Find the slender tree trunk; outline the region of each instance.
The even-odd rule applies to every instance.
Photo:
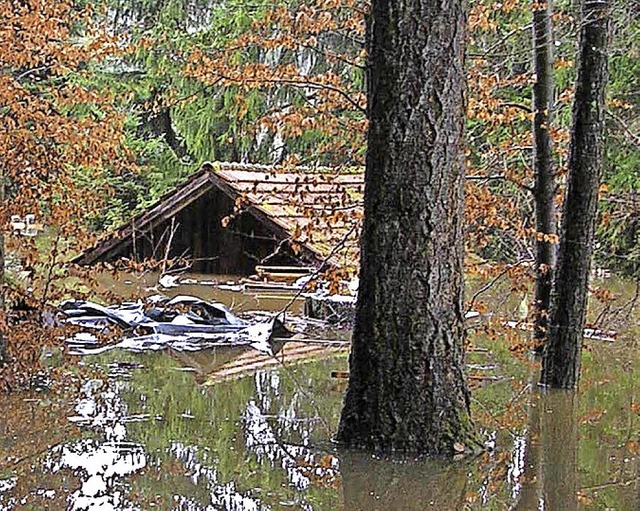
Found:
[[[554,77],[553,59],[552,8],[551,0],[541,4],[534,0],[534,56],[536,79],[533,88],[534,109],[535,113],[533,127],[535,151],[534,161],[535,179],[535,199],[537,240],[534,333],[535,340],[541,343],[546,337],[553,271],[555,256],[556,213],[554,200],[556,184],[552,158],[552,140],[549,132],[553,103]]]
[[[5,285],[5,254],[4,231],[4,226],[5,225],[0,225],[0,368],[6,363],[8,359],[6,338],[4,328]],[[2,165],[0,162],[0,210],[4,208],[5,204],[5,193],[4,174]],[[2,224],[5,222],[0,222]]]
[[[374,0],[368,23],[368,108],[369,122],[365,180],[365,215],[361,245],[360,283],[350,363],[350,379],[337,437],[342,444],[376,450],[449,455],[470,438],[469,395],[464,373],[463,357],[462,260],[463,255],[462,222],[464,158],[463,128],[465,115],[463,53],[466,20],[464,0],[437,2],[428,0]]]
[[[607,55],[610,19],[610,0],[585,0],[583,4],[579,68],[573,110],[573,121],[569,165],[561,232],[561,238],[553,288],[548,337],[544,352],[541,383],[552,387],[563,388],[575,388],[579,379],[582,343],[587,304],[588,282],[594,237],[600,172],[603,164],[604,154],[605,87],[608,80],[608,64]]]
[[[0,230],[0,311],[4,311],[5,297],[5,291],[4,287],[5,283],[5,254],[4,231],[4,224]],[[0,209],[4,209],[5,205],[5,193],[4,174],[1,164],[0,167]]]
[[[139,136],[146,137],[162,137],[166,143],[173,151],[178,158],[184,158],[187,154],[187,150],[185,146],[178,136],[173,127],[170,107],[164,107],[157,111],[152,107],[152,103],[156,102],[163,94],[155,89],[151,92],[151,96],[143,105],[143,111],[142,118],[137,130]]]
[[[185,147],[173,128],[171,115],[171,111],[169,107],[164,107],[159,112],[151,114],[148,119],[148,125],[152,134],[155,136],[159,136],[163,137],[168,146],[171,148],[178,158],[182,158],[186,156],[187,152]]]

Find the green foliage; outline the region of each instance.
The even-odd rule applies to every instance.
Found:
[[[223,160],[268,163],[289,158],[293,161],[339,165],[362,165],[366,148],[362,140],[363,112],[343,106],[318,113],[318,90],[285,84],[243,83],[223,77],[257,65],[305,67],[310,79],[331,70],[342,79],[340,86],[350,94],[365,92],[365,70],[358,62],[362,41],[353,31],[349,37],[316,25],[315,48],[276,43],[278,37],[293,34],[300,42],[302,36],[272,13],[285,11],[294,19],[310,5],[320,14],[323,3],[275,2],[212,2],[208,0],[109,0],[104,22],[128,47],[124,54],[88,71],[96,86],[110,88],[120,99],[120,109],[128,115],[128,141],[140,167],[108,181],[116,188],[107,214],[94,223],[101,227],[117,224],[157,199],[203,161]],[[531,253],[533,238],[531,234],[532,198],[527,188],[532,185],[531,152],[532,19],[530,1],[512,0],[497,5],[487,0],[475,0],[469,3],[470,40],[468,46],[469,91],[468,147],[469,175],[502,175],[502,180],[483,183],[468,190],[468,197],[484,187],[497,200],[477,202],[476,208],[494,207],[498,220],[487,226],[476,222],[487,215],[468,207],[469,230],[483,233],[474,243],[481,257],[503,261],[517,259]],[[604,180],[612,194],[634,193],[640,186],[638,146],[628,133],[637,133],[637,78],[640,74],[638,23],[626,9],[619,9],[611,61],[610,108],[616,119],[610,117],[607,150],[608,165]],[[562,173],[566,164],[578,30],[574,16],[575,3],[568,0],[554,3],[554,47],[557,91],[554,118],[554,150],[558,171]],[[616,268],[628,268],[621,261],[637,251],[637,231],[629,232],[638,212],[606,204],[604,208],[611,221],[600,228],[600,254],[618,254],[606,263]],[[360,14],[347,2],[329,11],[337,22]],[[199,54],[224,65],[206,66],[194,57]],[[87,115],[101,115],[84,106]],[[344,62],[328,55],[338,55]]]
[[[603,195],[601,203],[602,219],[598,233],[600,242],[596,255],[600,263],[630,275],[640,276],[640,122],[640,99],[638,92],[640,85],[640,22],[628,8],[616,10],[618,18],[614,26],[613,46],[609,62],[610,75],[606,149],[606,167],[603,179],[607,186],[607,192]]]

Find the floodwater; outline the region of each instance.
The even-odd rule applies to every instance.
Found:
[[[447,463],[425,460],[379,458],[363,453],[340,451],[332,442],[347,381],[334,373],[347,370],[347,348],[338,341],[328,345],[289,343],[275,358],[259,355],[246,348],[222,348],[194,353],[165,352],[137,353],[116,350],[80,359],[80,367],[68,370],[69,389],[80,387],[79,393],[63,389],[0,397],[0,510],[38,509],[103,510],[387,510],[568,510],[589,509],[634,510],[640,508],[640,413],[638,328],[621,329],[615,342],[587,341],[580,390],[575,394],[537,390],[535,362],[515,356],[518,334],[492,339],[470,333],[472,344],[467,359],[473,392],[473,415],[477,427],[489,449],[476,457]],[[194,293],[256,308],[252,298],[217,295],[215,291],[178,288],[172,294]],[[625,313],[625,318],[637,324],[637,310]],[[287,300],[280,297],[270,303],[275,311]],[[257,298],[263,306],[271,298]]]

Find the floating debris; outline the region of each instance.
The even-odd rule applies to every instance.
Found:
[[[585,328],[583,332],[583,338],[588,339],[609,342],[614,342],[617,338],[617,332],[613,331],[590,328]],[[518,329],[524,331],[532,331],[534,326],[530,323],[519,321],[507,321],[502,323],[505,326],[514,329]]]
[[[9,491],[13,489],[17,484],[17,478],[13,477],[12,478],[6,479],[0,479],[0,493],[8,492]]]
[[[180,280],[178,276],[166,274],[161,276],[158,282],[159,285],[164,288],[169,288],[178,287],[180,284]]]
[[[276,316],[260,322],[243,320],[222,304],[203,300],[192,296],[178,296],[171,299],[160,296],[152,296],[145,302],[126,302],[119,305],[107,307],[92,302],[72,300],[62,304],[63,322],[81,327],[89,331],[79,332],[67,340],[73,354],[95,354],[117,348],[133,351],[154,351],[170,348],[180,351],[194,351],[218,346],[247,345],[261,352],[272,355],[279,349],[273,342],[274,336],[281,340],[292,335]],[[99,339],[106,333],[113,332],[115,326],[123,332],[116,343],[102,344]]]

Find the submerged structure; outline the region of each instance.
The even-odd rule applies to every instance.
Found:
[[[357,233],[354,228],[362,218],[363,174],[350,172],[338,173],[334,170],[297,167],[278,168],[271,166],[231,163],[206,163],[187,180],[163,196],[155,203],[78,256],[73,262],[85,265],[127,258],[139,261],[184,258],[195,272],[237,275],[249,275],[258,264],[281,265],[317,265],[329,257],[334,265],[357,256]]]

